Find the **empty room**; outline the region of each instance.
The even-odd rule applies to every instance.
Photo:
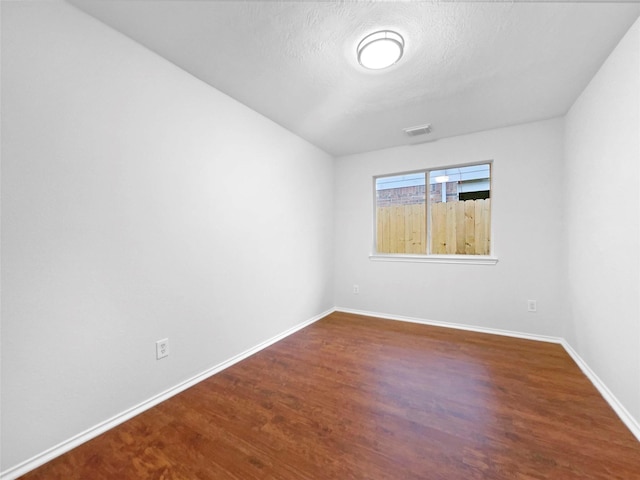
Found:
[[[0,479],[317,480],[640,479],[640,2],[631,1],[414,1],[1,0],[1,222]]]

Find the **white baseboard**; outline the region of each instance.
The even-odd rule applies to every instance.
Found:
[[[336,307],[335,311],[393,320],[403,321],[428,325],[485,333],[508,336],[512,337],[560,344],[570,356],[596,388],[629,430],[640,442],[640,425],[596,374],[564,338],[538,335],[474,326],[421,319],[388,314]]]
[[[640,425],[619,401],[606,385],[571,346],[567,341],[563,339],[562,345],[582,371],[596,388],[622,421],[636,438],[640,442]]]
[[[545,336],[491,328],[462,324],[452,323],[390,314],[366,311],[359,310],[340,307],[336,307],[335,311],[355,314],[386,319],[440,327],[484,333],[538,341],[561,344],[563,339],[559,337]]]
[[[336,310],[332,308],[301,323],[227,360],[214,366],[147,400],[113,417],[90,428],[27,460],[0,473],[0,480],[13,480],[84,443],[128,420],[204,380],[279,341],[330,314]]]

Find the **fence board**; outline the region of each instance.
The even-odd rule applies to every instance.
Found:
[[[456,254],[465,254],[465,201],[459,201],[455,202],[455,206],[456,212],[455,211],[456,221]]]
[[[465,254],[475,254],[475,201],[466,201],[465,204]]]
[[[446,254],[456,254],[456,249],[457,243],[456,228],[457,224],[456,219],[455,203],[459,202],[448,202],[444,205],[446,205],[445,219],[446,231]]]
[[[397,251],[401,253],[405,253],[404,249],[405,247],[405,210],[404,206],[396,206],[395,210],[396,230],[396,236],[397,234],[396,243],[396,247]]]
[[[431,252],[437,254],[446,254],[446,203],[436,203],[431,206]]]
[[[489,255],[491,251],[491,199],[489,198],[485,199],[484,206],[484,220],[483,224],[485,231],[485,235],[486,243],[483,255]]]
[[[434,254],[455,254],[486,255],[490,254],[490,224],[491,218],[490,199],[453,202],[431,204],[431,240],[430,251]],[[427,252],[426,215],[424,204],[412,204],[410,205],[398,205],[377,208],[376,216],[377,220],[376,230],[377,252],[382,253],[408,253],[423,254]]]
[[[398,252],[397,243],[397,229],[396,214],[397,206],[392,206],[390,213],[389,236],[389,248],[391,252],[402,253]]]
[[[482,224],[484,218],[483,213],[484,200],[476,200],[474,205],[475,209],[474,225],[476,245],[475,243],[475,254],[482,254],[485,244],[485,230]]]
[[[410,253],[420,253],[420,233],[421,225],[424,221],[420,214],[424,211],[421,205],[417,205],[413,204],[415,205],[411,205],[411,209],[410,215],[412,224],[411,235],[409,242],[410,246],[407,252]]]

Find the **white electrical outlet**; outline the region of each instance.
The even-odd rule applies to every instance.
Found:
[[[168,338],[160,340],[159,339],[156,343],[156,355],[157,359],[160,359],[166,357],[169,353]]]
[[[535,300],[528,300],[527,303],[528,312],[532,312],[533,313],[537,312],[537,301]]]
[[[359,294],[359,285],[355,284],[353,286],[353,293],[355,294]]]

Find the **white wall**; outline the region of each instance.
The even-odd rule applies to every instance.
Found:
[[[332,307],[332,160],[328,155],[65,3],[53,2],[2,2],[2,465],[3,471],[217,364]],[[170,357],[155,361],[155,340],[170,338]]]
[[[640,210],[638,190],[640,183],[640,19],[625,36],[575,103],[566,117],[566,166],[567,240],[569,283],[569,295],[572,311],[566,333],[567,340],[640,424],[640,270],[639,239]]]
[[[563,238],[562,199],[563,127],[561,118],[467,135],[414,146],[389,149],[338,158],[335,163],[336,305],[340,307],[446,322],[556,336],[565,317],[563,256],[560,246]],[[373,176],[426,168],[482,161],[492,159],[493,163],[492,217],[494,253],[499,259],[497,265],[475,265],[375,262],[367,258],[372,249],[373,221]],[[527,313],[527,299],[538,300],[538,313]],[[359,284],[360,294],[352,294],[352,284]]]

